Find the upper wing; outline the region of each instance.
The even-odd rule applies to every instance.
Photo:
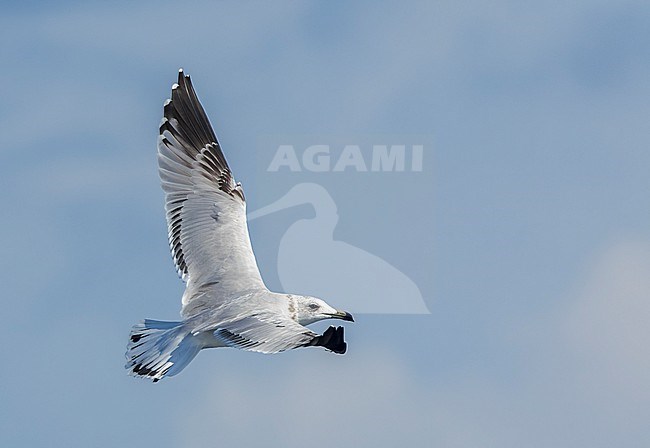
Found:
[[[171,99],[165,103],[158,144],[159,173],[166,196],[166,214],[170,247],[179,274],[187,284],[187,289],[183,297],[183,308],[201,291],[208,286],[217,300],[224,300],[240,291],[264,288],[251,246],[246,221],[244,194],[240,184],[235,182],[213,130],[192,86],[189,76],[185,76],[181,68],[179,72],[178,83],[173,85]]]

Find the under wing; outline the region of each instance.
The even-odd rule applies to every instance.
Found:
[[[214,336],[227,346],[241,349],[269,354],[302,347],[315,346],[320,346],[339,354],[344,354],[348,348],[344,338],[344,328],[331,326],[322,335],[318,335],[305,327],[292,320],[284,319],[269,319],[258,315],[247,317],[221,325],[218,329],[213,332]]]
[[[183,300],[183,315],[194,297],[205,297],[204,291],[209,288],[211,300],[220,301],[237,296],[238,292],[265,288],[258,269],[251,245],[246,220],[246,203],[241,185],[235,181],[212,128],[195,92],[189,77],[180,69],[178,83],[173,85],[171,99],[165,103],[158,144],[159,173],[166,200],[165,206],[170,248],[178,273],[187,285]]]
[[[266,318],[259,316],[250,316],[226,324],[214,331],[214,336],[230,347],[269,354],[305,346],[317,337],[316,333],[290,319]]]

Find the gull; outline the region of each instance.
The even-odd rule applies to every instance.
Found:
[[[165,206],[170,248],[177,272],[187,286],[182,297],[181,321],[162,321],[147,319],[132,327],[127,347],[125,367],[130,375],[158,381],[164,377],[171,377],[183,370],[202,349],[228,347],[269,354],[302,347],[319,346],[338,354],[344,354],[347,348],[343,327],[330,326],[321,336],[305,326],[324,319],[354,320],[350,313],[338,310],[317,297],[270,292],[261,277],[250,242],[246,217],[246,202],[242,186],[234,178],[211,125],[188,76],[180,68],[177,83],[173,84],[171,98],[166,101],[158,139],[158,158],[159,174],[165,195]]]

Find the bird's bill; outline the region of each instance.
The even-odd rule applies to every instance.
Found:
[[[353,316],[349,313],[345,311],[337,311],[337,312],[330,315],[333,319],[334,318],[340,319],[346,321],[354,322]]]

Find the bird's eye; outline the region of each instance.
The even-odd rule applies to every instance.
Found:
[[[319,308],[319,305],[315,303],[311,303],[310,305],[309,303],[309,307],[311,310],[315,310]]]

